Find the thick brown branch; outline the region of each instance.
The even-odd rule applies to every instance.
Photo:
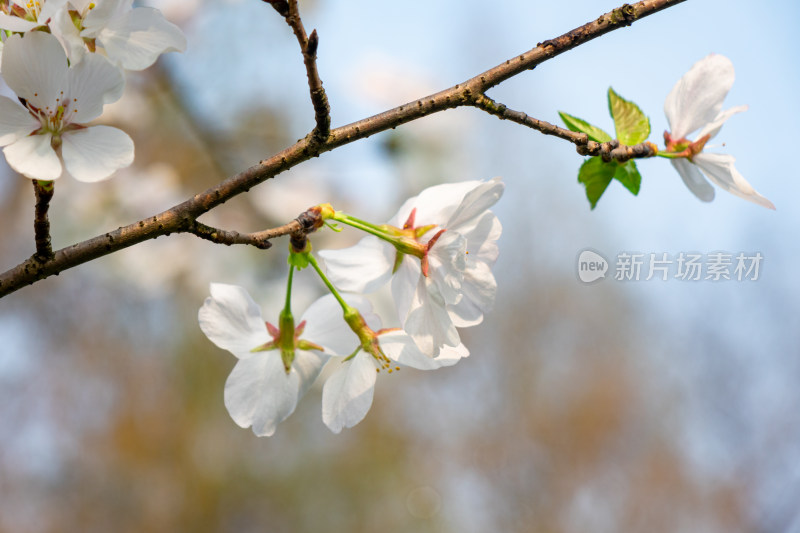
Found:
[[[259,184],[304,161],[341,146],[440,111],[470,104],[471,95],[479,94],[513,76],[590,40],[686,0],[645,0],[635,4],[623,6],[589,23],[505,62],[465,82],[440,92],[362,120],[333,130],[324,142],[314,143],[309,136],[275,155],[168,210],[157,215],[57,251],[51,260],[42,262],[32,258],[0,275],[0,298],[22,287],[81,264],[147,240],[177,232],[188,232],[200,215]]]
[[[523,112],[511,109],[482,94],[478,94],[472,97],[470,104],[502,119],[511,121],[533,129],[547,135],[553,135],[571,142],[576,145],[577,152],[583,155],[601,156],[607,162],[613,159],[622,162],[635,158],[646,158],[655,156],[658,152],[657,146],[649,142],[644,142],[633,146],[621,145],[617,140],[601,143],[591,141],[586,133],[572,131],[529,116]]]
[[[49,204],[54,194],[54,185],[52,181],[46,181],[32,180],[35,194],[34,232],[36,252],[34,256],[37,261],[46,261],[52,259],[53,255],[53,251],[51,246],[50,225],[48,215]]]

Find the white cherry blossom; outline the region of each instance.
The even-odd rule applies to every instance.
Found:
[[[29,178],[48,181],[59,178],[63,172],[61,160],[66,171],[80,181],[93,182],[107,178],[116,170],[130,165],[133,160],[133,143],[129,136],[120,130],[106,126],[87,126],[83,125],[101,116],[103,105],[119,100],[125,83],[121,72],[102,57],[93,56],[75,66],[68,66],[66,55],[55,37],[47,33],[36,31],[22,35],[13,35],[6,42],[2,50],[3,77],[7,84],[23,102],[24,107],[6,97],[0,96],[0,145],[10,166]]]
[[[708,180],[725,190],[746,200],[774,210],[774,205],[754,189],[734,167],[734,156],[704,152],[703,148],[709,140],[717,135],[725,121],[733,115],[748,109],[745,105],[722,110],[723,101],[733,84],[735,76],[732,62],[724,56],[712,54],[697,62],[676,84],[666,98],[664,110],[672,131],[664,133],[668,151],[685,153],[687,157],[671,159],[672,163],[689,189],[700,199],[707,202],[713,200],[715,193]],[[686,137],[696,131],[695,141],[689,141]]]
[[[319,252],[326,262],[328,273],[335,285],[348,292],[370,292],[392,279],[392,292],[400,319],[405,329],[425,354],[435,355],[442,346],[458,346],[461,342],[456,328],[477,325],[494,302],[497,284],[490,270],[498,256],[497,241],[502,230],[497,218],[489,209],[502,195],[504,186],[498,177],[487,182],[471,181],[430,187],[405,203],[388,224],[411,232],[431,226],[416,241],[428,250],[422,258],[399,252],[391,243],[374,236],[367,237],[349,249]]]
[[[352,350],[358,339],[341,320],[341,308],[331,295],[316,300],[301,317],[296,329],[294,357],[287,373],[280,347],[272,344],[281,333],[276,327],[265,323],[259,307],[242,287],[224,284],[210,284],[210,294],[198,314],[200,328],[215,345],[230,352],[239,359],[227,380],[224,392],[225,405],[234,421],[243,428],[252,426],[253,432],[260,437],[273,435],[278,424],[291,415],[300,399],[316,379],[330,356],[343,354],[339,350]]]
[[[356,329],[361,342],[359,347],[356,341],[351,344],[351,355],[340,361],[332,360],[329,364],[339,366],[324,384],[322,396],[322,421],[335,433],[358,424],[366,415],[372,405],[377,375],[384,371],[391,373],[400,370],[400,365],[421,370],[432,370],[451,365],[470,354],[462,343],[455,347],[445,346],[435,358],[423,354],[409,335],[399,328],[387,329],[375,331],[380,323],[378,317],[366,311],[365,318],[357,319]],[[362,310],[369,310],[369,303],[361,297],[358,307]]]
[[[67,50],[72,63],[80,61],[88,52],[102,52],[113,62],[128,70],[142,70],[152,65],[162,53],[173,51],[184,51],[186,47],[186,39],[181,29],[165,19],[161,12],[156,9],[147,7],[132,8],[133,0],[69,0],[68,4],[55,15],[51,24],[52,29]]]
[[[67,0],[12,0],[2,7],[5,7],[0,13],[0,28],[7,31],[24,33],[38,27],[47,25],[58,10],[65,5]]]

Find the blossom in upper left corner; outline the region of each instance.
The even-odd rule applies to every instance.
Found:
[[[56,38],[46,32],[32,31],[23,36],[14,35],[6,40],[2,53],[3,77],[7,85],[16,93],[23,105],[19,105],[9,98],[0,96],[0,143],[7,161],[13,169],[31,179],[52,180],[59,178],[65,171],[80,181],[93,182],[108,178],[117,170],[131,165],[134,155],[134,143],[127,134],[113,127],[84,125],[100,116],[104,105],[120,99],[124,88],[123,74],[105,58],[92,54],[76,65],[70,66],[63,48]]]
[[[77,63],[89,52],[101,52],[114,63],[127,70],[142,70],[152,65],[162,53],[186,50],[186,39],[181,29],[167,20],[158,9],[147,7],[132,7],[133,0],[69,0],[66,6],[54,14],[50,27],[65,47],[72,63]]]

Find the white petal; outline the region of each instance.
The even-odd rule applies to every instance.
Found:
[[[34,135],[24,137],[5,147],[3,151],[7,162],[13,169],[29,178],[41,180],[54,180],[60,177],[62,173],[62,167],[58,156],[51,146],[51,134]]]
[[[699,139],[706,135],[709,135],[709,139],[715,137],[724,123],[734,114],[748,110],[748,105],[741,105],[722,112],[710,123],[706,125],[698,132],[697,137]]]
[[[307,323],[300,338],[321,346],[331,355],[344,356],[350,355],[359,345],[359,339],[343,319],[343,309],[333,295],[329,294],[320,298],[310,305],[299,320]],[[371,306],[366,298],[355,295],[346,295],[344,301],[360,310],[362,314],[370,312]]]
[[[427,281],[428,278],[420,277],[420,281],[414,295],[410,311],[403,324],[403,328],[414,340],[417,345],[424,354],[434,356],[442,345],[457,346],[460,342],[458,333],[446,309],[445,304],[435,285]]]
[[[701,152],[694,157],[694,161],[712,182],[727,191],[746,200],[770,209],[776,208],[769,200],[757,193],[736,169],[734,165],[735,157],[727,155]]]
[[[295,409],[298,397],[299,379],[296,371],[286,375],[280,355],[277,351],[255,353],[244,359],[240,359],[227,379],[224,392],[224,402],[233,420],[241,427],[248,427],[252,425],[253,431],[257,436],[269,436],[273,434],[278,424],[289,416]]]
[[[436,359],[423,353],[417,346],[412,338],[404,330],[392,330],[379,335],[378,340],[383,353],[392,360],[405,366],[421,370],[431,370],[439,368],[441,365]]]
[[[19,17],[0,13],[0,29],[7,30],[13,32],[18,32],[23,33],[33,29],[34,28],[41,25],[41,23],[27,20]]]
[[[109,178],[116,170],[129,166],[134,160],[134,149],[133,142],[125,132],[109,126],[94,126],[88,128],[72,131],[62,134],[62,155],[66,169],[77,180],[87,182],[94,182]]]
[[[72,67],[69,72],[70,87],[68,94],[71,101],[67,113],[69,113],[68,121],[72,123],[83,124],[95,119],[102,114],[104,104],[111,103],[119,99],[122,95],[124,88],[124,78],[121,71],[100,55],[96,54],[88,54],[80,63]]]
[[[18,96],[23,98],[38,108],[56,110],[58,100],[68,88],[68,67],[66,55],[58,40],[49,33],[35,31],[29,32],[24,36],[14,35],[7,39],[3,48],[2,75],[7,84]]]
[[[405,256],[398,269],[394,274],[392,278],[391,290],[398,316],[400,321],[403,322],[407,316],[411,306],[421,275],[420,261],[415,257]]]
[[[440,367],[452,366],[462,359],[469,356],[469,351],[462,343],[457,346],[443,346],[435,360],[439,363]]]
[[[44,0],[43,4],[39,13],[37,17],[40,23],[45,23],[55,15],[58,10],[67,3],[67,0]]]
[[[125,69],[136,70],[142,70],[152,65],[157,59],[160,54],[172,51],[183,51],[186,47],[186,40],[180,28],[166,20],[158,10],[151,8],[136,8],[124,15],[113,19],[98,33],[97,38],[111,59],[121,64]]]
[[[341,365],[331,377],[325,382],[322,395],[322,417],[325,424],[335,433],[339,433],[344,428],[353,427],[365,417],[372,404],[377,371],[372,356],[361,350],[354,358],[337,364]]]
[[[488,265],[484,263],[479,262],[472,265],[464,274],[464,280],[462,284],[462,298],[458,303],[446,307],[455,327],[469,327],[479,324],[483,319],[483,314],[490,310],[495,300],[497,287],[495,279]]]
[[[428,273],[430,282],[434,283],[446,304],[456,303],[461,297],[461,287],[464,271],[466,267],[466,239],[458,233],[453,231],[445,231],[438,239],[430,249],[428,255],[429,268]]]
[[[361,293],[375,291],[389,280],[392,274],[396,253],[395,248],[386,242],[374,236],[367,236],[353,247],[337,250],[323,250],[319,254],[325,262],[327,275],[336,287],[342,291]]]
[[[299,383],[298,398],[301,398],[307,391],[319,375],[322,369],[331,357],[317,351],[312,351],[296,350],[294,360],[292,364],[292,371],[298,375]]]
[[[402,205],[395,216],[388,223],[401,228],[406,221],[412,210],[416,208],[415,223],[416,227],[431,224],[444,226],[468,192],[481,185],[482,181],[468,181],[442,184],[424,189],[419,195],[408,200]]]
[[[686,159],[671,159],[670,162],[680,175],[684,183],[694,195],[702,201],[709,202],[713,200],[715,196],[715,191],[697,167]]]
[[[57,11],[52,18],[49,26],[53,34],[59,41],[66,52],[72,66],[77,65],[82,59],[87,52],[84,41],[80,36],[80,32],[73,22],[71,17],[67,9]]]
[[[84,31],[81,33],[84,37],[95,38],[105,26],[109,24],[114,18],[120,17],[131,10],[133,0],[102,0],[95,5],[86,15],[83,20]],[[72,0],[73,4],[79,12],[86,12],[92,0]]]
[[[248,358],[252,355],[251,350],[263,345],[271,340],[259,307],[252,299],[245,289],[234,285],[211,283],[210,288],[211,296],[206,299],[198,314],[200,328],[213,343],[221,348],[229,351],[239,358]]]
[[[482,183],[470,191],[464,198],[445,226],[449,229],[461,232],[461,226],[468,224],[482,215],[499,200],[503,193],[504,189],[504,185],[500,178],[495,178],[487,182]]]
[[[502,226],[497,217],[492,212],[488,211],[481,216],[474,220],[474,224],[464,228],[461,233],[467,240],[466,258],[467,262],[467,268],[476,262],[483,262],[492,267],[499,256],[499,249],[497,242],[502,232]]]
[[[35,118],[24,108],[10,99],[4,96],[0,96],[0,146],[5,146],[23,137],[27,136],[41,127],[39,120]]]
[[[722,55],[712,54],[697,62],[677,83],[666,98],[664,110],[670,125],[672,138],[679,139],[685,137],[694,131],[713,121],[719,115],[725,97],[732,86],[735,77],[733,65],[729,59]]]

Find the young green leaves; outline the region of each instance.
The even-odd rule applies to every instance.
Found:
[[[587,198],[593,210],[613,178],[621,183],[634,195],[638,194],[642,178],[633,159],[622,163],[615,161],[604,162],[599,155],[585,161],[579,170],[578,181],[585,186]],[[619,96],[613,89],[609,88],[608,95],[609,111],[614,122],[616,136],[620,143],[626,145],[636,145],[646,140],[650,132],[649,120],[637,105]],[[586,133],[590,140],[601,143],[611,141],[612,137],[603,130],[581,119],[563,112],[558,113],[570,131]]]
[[[650,127],[649,120],[635,103],[629,101],[622,98],[611,88],[609,88],[608,95],[608,99],[609,111],[615,123],[615,127],[617,138],[621,144],[630,145],[634,145],[646,140],[650,132]]]

